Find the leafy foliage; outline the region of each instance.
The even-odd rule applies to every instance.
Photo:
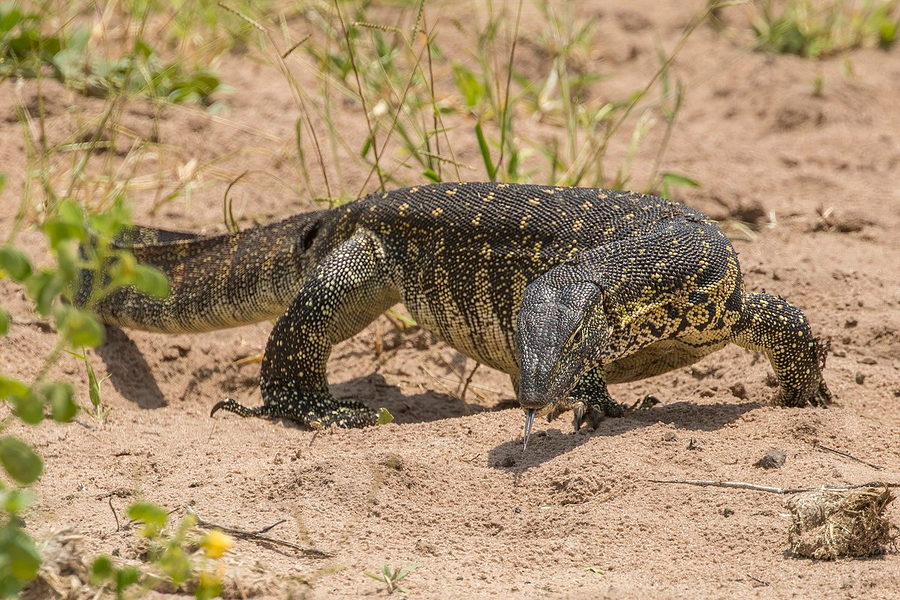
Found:
[[[75,28],[68,32],[42,33],[43,19],[41,15],[22,12],[17,2],[2,2],[0,6],[0,78],[11,76],[30,78],[41,76],[52,77],[85,94],[99,96],[121,92],[144,93],[176,103],[195,103],[212,104],[212,94],[223,89],[217,74],[203,67],[186,68],[183,61],[167,62],[142,38],[136,39],[130,52],[119,58],[95,57],[90,50],[91,32],[85,28]]]
[[[764,0],[751,3],[751,26],[761,49],[780,54],[793,54],[811,59],[821,58],[858,47],[878,47],[887,49],[896,43],[900,26],[900,3],[896,0],[866,0],[861,2],[848,0],[790,0],[776,4],[769,0]]]
[[[195,597],[201,600],[208,600],[221,594],[220,572],[210,564],[208,559],[220,559],[232,544],[231,537],[215,529],[200,537],[191,534],[197,518],[190,512],[176,524],[173,533],[166,533],[166,528],[170,525],[168,513],[156,504],[139,502],[132,505],[127,511],[130,519],[144,523],[140,533],[150,544],[146,559],[146,565],[139,568],[133,565],[117,566],[110,557],[102,555],[94,560],[92,566],[92,578],[95,584],[108,582],[115,591],[117,599],[124,598],[127,591],[134,586],[147,590],[155,588],[163,581],[168,581],[178,587],[192,581],[195,585]],[[203,550],[203,557],[194,556],[191,549],[198,546]]]

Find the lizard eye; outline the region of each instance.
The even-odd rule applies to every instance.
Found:
[[[583,334],[582,327],[580,323],[573,333],[570,339],[569,344],[571,346],[575,346],[580,345],[583,339]]]

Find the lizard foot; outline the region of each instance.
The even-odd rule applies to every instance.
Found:
[[[629,411],[637,411],[648,410],[661,403],[662,401],[657,397],[653,395],[646,395],[629,407],[624,407]]]
[[[815,387],[811,393],[803,394],[789,394],[783,389],[775,399],[775,404],[787,407],[804,407],[809,406],[823,408],[827,408],[833,401],[833,395],[828,388],[823,378]]]
[[[267,394],[264,406],[249,408],[229,398],[215,404],[211,411],[210,416],[221,410],[237,414],[243,417],[257,417],[273,419],[287,419],[309,428],[316,429],[327,428],[333,425],[343,428],[354,428],[374,425],[377,421],[377,412],[358,401],[346,400],[337,400],[327,393],[299,393],[293,390],[284,398],[280,398],[278,394]]]
[[[565,403],[561,403],[546,416],[550,423],[569,409],[574,411],[573,426],[575,431],[579,431],[585,423],[589,423],[592,430],[596,429],[605,417],[618,418],[625,416],[625,408],[607,396],[599,398],[585,398],[581,399],[569,398]]]

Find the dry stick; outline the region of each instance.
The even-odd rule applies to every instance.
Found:
[[[279,69],[285,77],[303,116],[311,114],[307,109],[303,92],[292,75],[285,59],[276,52],[277,64]],[[304,124],[310,133],[316,153],[317,158],[322,171],[323,180],[328,198],[332,196],[327,170],[325,166],[317,134],[309,119],[303,119]],[[277,49],[277,44],[269,31],[261,24],[240,12],[227,6],[222,2],[218,2],[217,6],[235,15],[248,23],[263,33]],[[286,55],[291,53],[287,51]]]
[[[819,450],[832,453],[849,459],[865,465],[879,471],[884,470],[884,467],[877,465],[855,457],[845,452],[828,447],[814,442],[814,447]]]
[[[432,112],[433,132],[435,140],[435,151],[437,155],[441,155],[440,146],[440,135],[438,132],[438,123],[439,117],[437,104],[434,95],[434,79],[433,66],[430,37],[427,32],[427,25],[424,14],[421,15],[422,21],[422,26],[425,31],[428,63],[429,89],[432,96]],[[440,162],[436,163],[438,179],[442,180],[442,166]],[[430,150],[429,138],[426,131],[425,141],[427,148]],[[422,1],[422,12],[424,9],[424,0]],[[457,167],[457,174],[459,180],[459,170]]]
[[[508,115],[510,96],[510,91],[514,60],[517,43],[522,11],[523,0],[520,0],[518,7],[508,67],[505,92],[501,114],[500,127],[501,133],[499,157],[496,165],[494,175],[499,171],[504,160],[505,156],[506,126],[506,122]]]
[[[461,401],[465,402],[466,395],[467,391],[475,373],[481,365],[481,363],[476,361],[476,363],[466,380],[463,387],[460,397]]]
[[[116,532],[120,531],[120,523],[115,509],[112,503],[112,493],[108,498],[108,503],[111,510],[113,514],[116,524]]]
[[[287,522],[284,519],[254,532],[227,527],[205,521],[197,513],[194,509],[189,506],[184,508],[187,513],[193,515],[197,520],[197,526],[207,529],[218,529],[239,538],[244,539],[260,541],[283,546],[290,548],[307,555],[323,558],[331,556],[329,553],[311,548],[305,548],[296,544],[262,535],[281,523]]]
[[[742,482],[699,480],[663,480],[649,479],[649,483],[668,484],[681,484],[702,487],[716,487],[734,489],[741,489],[785,495],[817,491],[840,492],[869,487],[879,487],[896,488],[900,487],[900,483],[873,482],[837,487],[803,488],[784,488],[765,486]]]
[[[362,87],[358,69],[355,58],[355,54],[348,27],[345,23],[337,0],[334,0],[335,10],[339,20],[348,50],[352,70],[353,70],[362,107],[366,121],[370,138],[372,141],[372,146],[375,162],[375,169],[379,179],[381,191],[385,191],[385,182],[381,168],[379,150],[375,131],[368,110],[364,92]]]
[[[403,107],[414,80],[414,73],[408,80],[402,96],[400,98],[397,111],[385,136],[379,153],[383,156],[401,115]],[[376,164],[372,167],[363,184],[358,195],[361,196],[367,185],[374,171],[378,171],[380,181],[381,179],[381,167],[378,161],[379,152],[376,152]],[[430,38],[426,38],[426,44],[416,57],[416,66],[418,69],[421,63],[422,55],[430,42]],[[373,134],[373,148],[376,148],[377,144]],[[411,43],[405,39],[409,48],[412,49]],[[383,181],[382,179],[382,190],[384,190]],[[392,85],[390,90],[394,91]]]
[[[601,153],[605,151],[609,141],[630,115],[638,104],[646,95],[660,76],[675,60],[694,31],[703,23],[714,8],[732,4],[729,2],[711,3],[698,19],[694,21],[677,43],[672,53],[664,62],[641,91],[636,94],[631,102],[621,116],[606,134],[601,145],[589,151],[586,146],[566,172],[566,177],[572,172],[580,157],[588,153],[588,157],[575,174],[574,186],[578,184],[585,175],[589,167]]]

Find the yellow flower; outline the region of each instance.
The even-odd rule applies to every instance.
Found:
[[[209,558],[218,559],[233,545],[233,541],[231,537],[219,530],[210,530],[202,539],[201,544],[205,553]]]

